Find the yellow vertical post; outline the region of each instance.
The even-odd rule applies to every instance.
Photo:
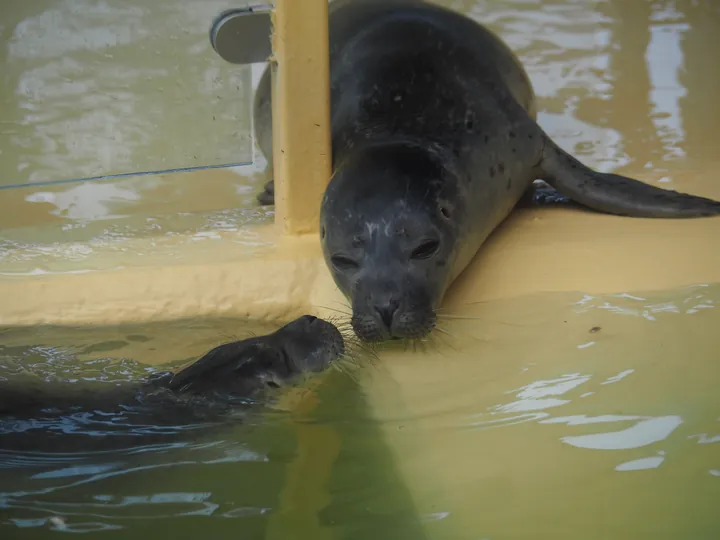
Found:
[[[273,82],[272,86],[273,120],[273,157],[276,222],[285,234],[301,234],[317,231],[321,199],[331,175],[328,0],[276,0],[273,15]]]

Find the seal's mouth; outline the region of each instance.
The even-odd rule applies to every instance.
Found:
[[[394,342],[401,340],[417,340],[425,337],[432,332],[436,323],[436,316],[434,310],[414,310],[398,313],[391,321],[387,321],[373,313],[361,313],[353,315],[351,322],[354,332],[360,340],[371,343]]]

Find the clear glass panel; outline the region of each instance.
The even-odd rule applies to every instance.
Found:
[[[253,158],[250,125],[250,67],[227,64],[211,49],[208,34],[212,19],[223,10],[238,5],[230,0],[34,0],[30,2],[1,2],[0,7],[2,82],[0,86],[0,187],[71,179],[247,162]]]

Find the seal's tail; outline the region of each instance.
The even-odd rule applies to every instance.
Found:
[[[561,149],[546,136],[542,160],[539,165],[541,178],[564,195],[578,203],[598,211],[632,217],[661,218],[687,218],[720,215],[720,202],[705,198],[663,189],[626,177],[613,174],[596,172],[584,165]]]

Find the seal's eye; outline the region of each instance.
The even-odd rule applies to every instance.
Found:
[[[415,248],[411,254],[411,259],[427,259],[433,256],[437,251],[440,245],[440,241],[432,239],[434,240],[426,240],[422,242],[419,246]]]
[[[331,257],[331,262],[333,266],[336,270],[341,271],[354,270],[359,268],[359,264],[355,261],[347,257],[340,255],[335,255]]]

